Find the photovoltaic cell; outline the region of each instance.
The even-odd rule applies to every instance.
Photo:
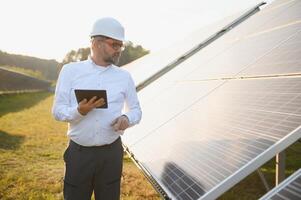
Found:
[[[299,11],[298,4],[298,0],[287,0],[279,1],[277,0],[272,3],[267,5],[265,9],[257,13],[256,16],[249,18],[247,23],[242,23],[236,31],[231,33],[231,35],[227,35],[227,40],[234,40],[242,36],[246,36],[260,33],[264,32],[268,30],[272,30],[280,28],[285,25],[287,25],[299,19],[300,15],[298,9]],[[260,21],[257,20],[260,18]]]
[[[196,54],[188,60],[184,62],[182,68],[186,69],[185,77],[182,75],[181,79],[198,81],[196,80],[202,80],[226,78],[231,78],[239,76],[248,76],[269,75],[293,73],[301,73],[300,58],[296,57],[293,59],[298,62],[290,66],[291,60],[285,60],[285,55],[295,56],[300,50],[300,41],[301,21],[301,1],[291,1],[282,6],[267,8],[254,15],[231,31],[226,34],[219,40],[217,40],[209,46]],[[269,67],[264,67],[274,63],[273,59],[277,54],[283,62],[286,62],[286,65],[279,65],[275,68]],[[274,25],[274,28],[270,25],[272,21]]]
[[[296,11],[301,11],[301,1],[276,1],[247,20],[152,83],[138,93],[143,110],[143,119],[140,124],[128,130],[123,139],[124,144],[133,155],[136,160],[158,183],[171,199],[189,200],[202,199],[215,199],[267,161],[301,137],[301,80],[299,64],[300,40],[300,23],[289,23],[301,19]]]
[[[193,33],[184,39],[168,47],[163,49],[156,52],[152,52],[133,62],[122,67],[130,72],[136,84],[138,85],[174,61],[178,59],[184,55],[184,54],[203,42],[216,33],[228,25],[240,16],[241,16],[243,12],[241,12],[212,24],[198,30]]]
[[[301,78],[272,79],[229,81],[201,100],[197,101],[183,112],[173,117],[166,123],[154,130],[145,129],[143,125],[136,128],[139,133],[148,132],[144,138],[130,147],[137,160],[152,171],[154,177],[165,185],[175,199],[196,199],[194,198],[182,198],[185,192],[184,185],[190,186],[194,185],[196,194],[200,197],[228,179],[241,168],[247,165],[277,142],[281,141],[291,132],[299,127],[301,123]],[[149,115],[156,116],[157,109],[153,107],[153,112]],[[190,180],[191,184],[187,183],[186,179]],[[158,143],[162,145],[157,149]],[[300,130],[297,137],[301,135]],[[189,83],[185,83],[189,87]]]
[[[250,76],[271,75],[294,74],[301,74],[301,57],[298,55],[301,55],[301,27],[299,30],[290,36],[287,40],[280,44],[267,54],[261,58],[255,63],[251,65],[245,70],[241,72],[238,76],[243,76],[241,77]],[[301,12],[301,6],[300,9]],[[301,19],[301,13],[300,16]]]
[[[171,118],[199,99],[207,95],[211,91],[222,83],[224,81],[213,81],[206,84],[198,85],[200,84],[190,84],[190,87],[188,88],[183,84],[174,84],[172,88],[167,92],[159,93],[155,96],[143,96],[145,90],[139,91],[139,96],[141,95],[140,101],[143,108],[143,113],[149,113],[143,116],[143,121],[140,122],[139,126],[144,129],[139,135],[133,134],[128,134],[124,139],[124,141],[127,145],[129,147],[144,138],[150,132],[156,129],[161,126],[165,123]],[[163,107],[161,105],[169,105]]]
[[[262,197],[260,200],[284,200],[282,199],[288,200],[286,199],[293,200],[297,200],[301,199],[301,169],[300,169],[297,171],[279,185]]]

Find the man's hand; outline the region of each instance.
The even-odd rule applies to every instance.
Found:
[[[78,110],[81,115],[85,115],[93,109],[97,107],[101,106],[105,104],[105,102],[103,98],[101,98],[97,100],[96,101],[97,97],[95,96],[88,101],[87,100],[87,99],[82,100],[79,104],[77,110],[78,108]]]
[[[114,120],[111,124],[112,127],[113,125],[113,129],[117,132],[118,131],[123,131],[129,127],[129,120],[127,116],[123,115],[119,117]]]

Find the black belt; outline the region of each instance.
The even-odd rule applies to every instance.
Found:
[[[111,144],[107,144],[98,146],[85,146],[78,144],[75,142],[71,140],[70,141],[70,145],[73,145],[80,149],[101,149],[111,147],[115,144],[119,142],[121,139],[119,136],[118,139],[117,139],[113,142]]]

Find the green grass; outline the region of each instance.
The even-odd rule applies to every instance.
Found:
[[[8,94],[4,94],[0,95],[0,117],[8,113],[12,114],[21,111],[26,110],[30,108],[35,105],[42,100],[52,95],[49,93],[44,92],[40,92],[38,93],[28,93]]]
[[[67,143],[66,131],[67,127],[66,123],[55,121],[51,115],[51,108],[53,97],[51,93],[42,92],[38,93],[7,95],[0,96],[0,199],[7,200],[26,200],[30,199],[37,200],[58,200],[62,199],[62,180],[64,173],[64,165],[62,155],[66,147]],[[158,200],[159,197],[138,169],[127,156],[125,156],[122,180],[122,200]],[[219,198],[223,200],[244,199],[257,199],[266,193],[263,185],[257,173],[253,173]],[[287,151],[287,157],[286,170],[287,176],[301,167],[301,143],[299,142],[291,146]],[[275,164],[274,159],[261,167],[268,181],[270,186],[274,186],[275,168]]]
[[[50,93],[43,92],[41,93],[36,93],[0,96],[0,194],[0,199],[7,200],[29,200],[27,199],[39,200],[48,199],[46,200],[62,199],[62,180],[64,173],[64,165],[62,156],[67,144],[67,138],[65,133],[67,128],[67,124],[55,121],[51,115],[51,108],[53,97]],[[122,195],[124,200],[153,199],[159,199],[157,194],[132,162],[126,157],[124,163],[124,167],[122,187]]]

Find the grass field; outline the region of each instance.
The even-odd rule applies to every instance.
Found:
[[[65,134],[67,126],[65,123],[58,122],[53,119],[50,112],[53,98],[52,93],[39,93],[23,94],[4,96],[0,96],[0,199],[7,200],[43,200],[62,199],[62,180],[64,172],[64,165],[62,155],[67,144],[67,138]],[[156,200],[160,198],[135,165],[131,162],[129,158],[125,156],[124,163],[124,169],[122,181],[122,200]],[[265,193],[264,187],[256,173],[253,173],[239,184],[218,199],[257,199]],[[287,150],[287,176],[296,170],[301,167],[301,157],[299,152],[301,152],[301,143],[297,143]],[[262,170],[266,176],[270,185],[274,186],[274,162],[273,160],[263,166]]]

